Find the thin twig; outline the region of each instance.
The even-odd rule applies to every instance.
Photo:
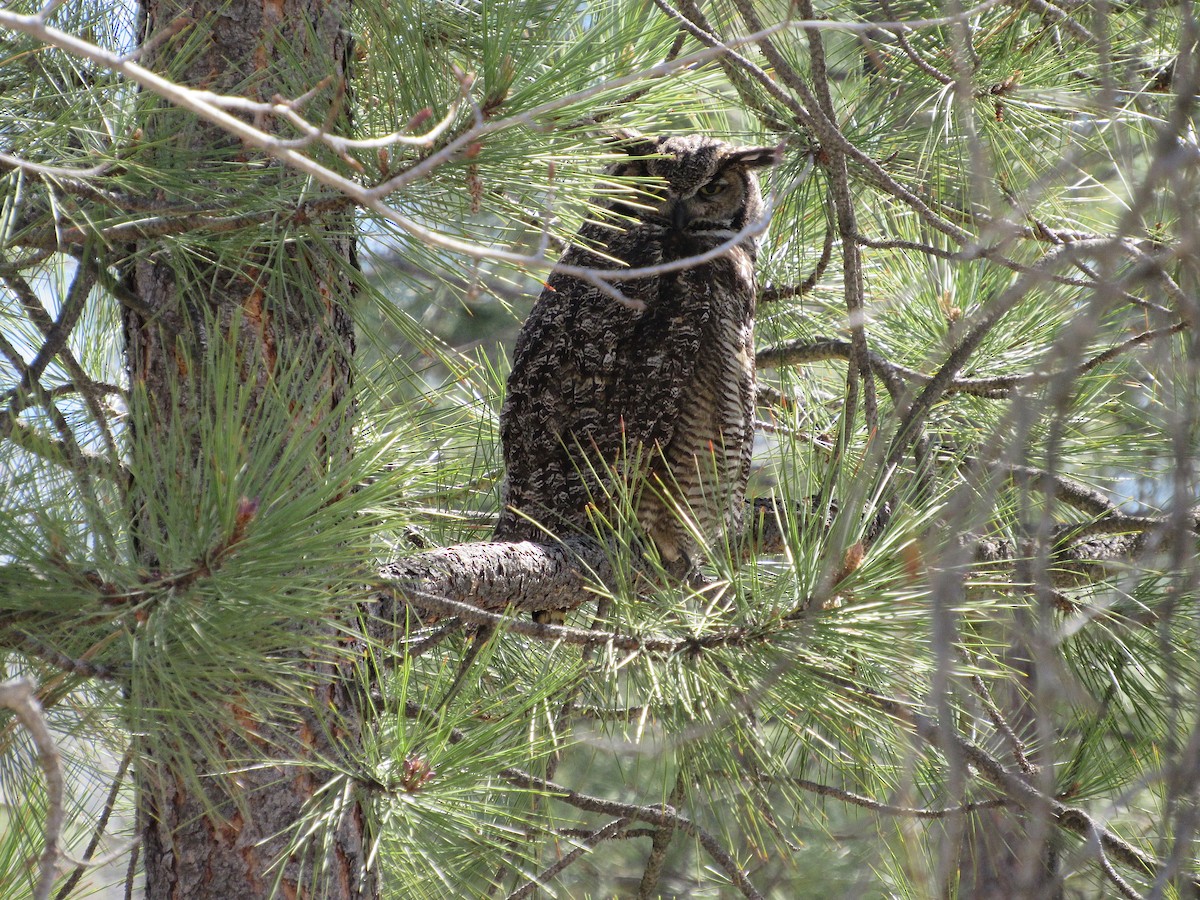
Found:
[[[1187,324],[1181,321],[1169,326],[1142,332],[1100,353],[1071,370],[976,378],[953,377],[947,385],[944,395],[967,394],[988,398],[1005,398],[1018,388],[1038,386],[1064,378],[1084,375],[1137,347],[1180,332],[1187,328]],[[834,338],[791,342],[760,350],[756,355],[756,366],[760,369],[770,369],[832,359],[851,359],[852,344]],[[920,384],[928,384],[932,376],[891,361],[872,350],[870,357],[872,371],[883,380],[902,379]]]
[[[892,33],[897,43],[909,59],[922,71],[929,75],[942,85],[949,85],[953,83],[954,79],[924,59],[912,46],[908,40],[903,29],[897,29]],[[880,7],[886,17],[893,17],[889,0],[880,0]]]
[[[788,285],[778,286],[772,285],[764,288],[760,291],[757,302],[761,304],[770,303],[805,295],[811,291],[823,276],[831,259],[834,242],[834,229],[827,225],[823,242],[822,252],[812,272],[800,282]]]
[[[1046,272],[1086,247],[1082,243],[1058,247],[1047,253],[1039,262],[1034,273],[1020,276],[1002,293],[994,299],[982,310],[973,327],[967,329],[948,355],[936,374],[932,376],[904,413],[895,433],[885,458],[885,468],[892,469],[898,465],[908,446],[919,434],[926,418],[935,404],[945,393],[981,342],[1018,303],[1043,279]],[[1109,246],[1110,241],[1097,241],[1100,246]]]
[[[1047,0],[1006,0],[1010,5],[1017,9],[1029,8],[1055,20],[1080,40],[1089,44],[1097,44],[1096,36],[1067,12]]]
[[[1011,725],[996,704],[988,687],[979,674],[972,674],[971,681],[988,717],[1009,744],[1018,765],[1022,772],[1030,776],[1035,774],[1035,768],[1028,758],[1025,744],[1017,735]]]
[[[506,900],[520,900],[531,895],[538,887],[546,884],[547,882],[602,842],[619,836],[632,819],[623,817],[614,820],[606,825],[586,834],[576,847],[554,863],[507,895]]]
[[[637,102],[652,89],[648,86],[634,91],[617,100],[609,110],[600,113],[589,118],[588,124],[595,125],[601,124],[618,111],[621,107],[630,105]],[[677,58],[682,49],[687,37],[687,33],[684,29],[680,29],[673,40],[671,45],[663,59],[663,62],[670,62]]]
[[[131,746],[123,755],[117,770],[114,774],[111,788],[105,802],[88,845],[84,853],[84,861],[76,865],[75,869],[62,886],[54,900],[66,900],[87,869],[98,864],[93,858],[106,829],[110,817],[115,808],[123,781],[133,758],[133,750]],[[127,848],[122,848],[122,852],[128,852]]]
[[[795,786],[809,792],[839,800],[883,815],[924,820],[932,820],[964,815],[978,810],[1002,807],[1008,805],[1008,801],[1002,798],[968,802],[957,806],[940,808],[908,807],[885,803],[844,789],[797,777],[783,778],[763,775],[755,779],[769,784],[783,783]]]
[[[638,889],[638,900],[652,900],[656,892],[668,849],[675,832],[674,827],[664,826],[657,829],[653,836],[650,849]],[[683,768],[681,765],[667,803],[671,808],[676,808],[684,801],[686,785]]]
[[[124,900],[133,900],[133,894],[141,845],[140,843],[132,847],[124,881]]]
[[[955,749],[985,778],[1003,791],[1006,798],[1027,811],[1045,814],[1060,827],[1085,837],[1097,836],[1101,847],[1112,857],[1138,871],[1152,876],[1162,868],[1162,861],[1142,851],[1102,826],[1086,811],[1065,804],[1042,793],[1021,774],[1010,772],[994,757],[978,746],[919,711],[910,704],[898,701],[864,688],[850,680],[817,667],[804,665],[804,669],[814,677],[840,688],[853,697],[905,724],[917,735],[932,746],[944,750],[947,740],[952,741]],[[1190,881],[1194,888],[1200,888],[1200,879],[1191,876]]]
[[[922,242],[903,239],[879,239],[856,233],[854,240],[863,246],[875,249],[892,249],[911,250],[942,259],[958,262],[970,262],[982,257],[1014,272],[1021,274],[1035,272],[1033,267],[1005,256],[997,246],[987,246],[976,244],[961,250],[949,250]],[[1096,289],[1101,283],[1093,272],[1088,280],[1053,273],[1046,278],[1052,283],[1075,288]],[[1167,316],[1174,315],[1171,309],[1122,290],[1118,294],[1123,300],[1141,308]],[[1097,235],[1077,235],[1076,240],[1095,240]],[[1079,267],[1079,260],[1072,260],[1072,264]],[[1112,286],[1105,285],[1106,290]]]
[[[581,793],[562,785],[513,767],[502,770],[499,774],[506,780],[517,786],[550,794],[556,799],[578,809],[637,820],[661,827],[667,826],[683,831],[698,840],[703,848],[745,897],[755,900],[764,900],[763,896],[750,881],[746,872],[711,833],[668,806],[645,806],[623,803]]]
[[[64,784],[59,753],[53,737],[47,725],[34,683],[29,678],[17,678],[0,684],[0,705],[12,710],[33,741],[46,782],[47,806],[45,828],[45,844],[40,860],[39,875],[33,894],[34,900],[48,900],[54,884],[59,853],[59,843],[65,818],[63,800]]]

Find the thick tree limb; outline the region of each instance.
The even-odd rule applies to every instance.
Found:
[[[497,627],[525,636],[583,646],[609,645],[629,652],[674,653],[722,646],[751,645],[776,639],[789,620],[729,627],[689,636],[640,635],[536,623],[510,613],[548,609],[573,609],[593,599],[612,580],[611,550],[590,538],[574,537],[558,543],[486,542],[463,544],[421,553],[385,566],[379,573],[382,579],[367,609],[369,636],[385,644],[398,645],[406,633],[451,617],[480,626]],[[1051,560],[1055,588],[1079,587],[1136,564],[1145,554],[1161,550],[1172,535],[1165,519],[1126,515],[1112,509],[1089,525],[1063,524],[1056,530]],[[747,502],[745,548],[746,555],[783,552],[786,542],[782,526],[790,512],[771,497]],[[1016,540],[966,535],[976,564],[1011,567],[1032,555],[1033,548]],[[791,514],[802,516],[811,514],[803,503]]]
[[[378,594],[371,614],[383,622],[402,624],[413,608],[426,608],[441,615],[458,613],[436,603],[439,598],[493,612],[509,609],[525,611],[575,607],[588,598],[587,584],[605,583],[612,575],[609,559],[600,544],[587,538],[569,538],[557,543],[511,542],[483,542],[458,545],[421,553],[385,566],[380,573],[394,591]]]

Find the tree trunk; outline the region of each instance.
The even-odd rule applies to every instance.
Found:
[[[127,280],[144,309],[124,312],[129,374],[132,472],[157,472],[130,485],[133,532],[139,562],[148,572],[169,571],[170,528],[159,511],[172,501],[170,478],[210,464],[213,414],[221,400],[218,372],[230,364],[248,398],[241,433],[219,437],[254,445],[260,404],[283,404],[294,432],[319,435],[310,474],[315,478],[351,454],[353,332],[347,309],[353,288],[346,272],[355,265],[351,214],[343,209],[320,217],[289,220],[285,211],[255,231],[236,232],[212,254],[160,239],[140,242]],[[356,747],[362,716],[334,666],[299,648],[289,656],[297,678],[311,683],[312,702],[300,705],[266,684],[237,684],[242,696],[213,699],[214,721],[189,724],[194,742],[158,735],[152,709],[132,730],[141,736],[137,772],[147,898],[370,897],[378,894],[377,878],[367,863],[366,814],[357,797],[348,798],[305,845],[294,833],[304,810],[329,780],[323,768],[303,766],[303,760],[338,760],[340,746]],[[143,63],[185,85],[269,102],[276,94],[291,98],[322,86],[303,111],[319,120],[340,108],[350,56],[349,0],[251,0],[247,2],[142,0]],[[304,198],[305,180],[201,120],[160,103],[141,122],[151,171],[191,172],[199,195],[218,205],[223,191],[262,190],[264,196]],[[139,679],[153,679],[158,647],[143,636],[130,689],[136,711]],[[330,622],[297,623],[297,648],[314,646],[313,636],[335,635]],[[248,710],[287,709],[294,714],[263,721]],[[255,760],[287,760],[277,766],[246,766]],[[238,517],[254,515],[253,497]],[[258,127],[280,127],[269,118]]]

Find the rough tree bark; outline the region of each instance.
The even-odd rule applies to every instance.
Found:
[[[355,263],[351,214],[337,211],[315,220],[276,223],[259,244],[248,242],[234,260],[184,261],[166,240],[143,240],[136,248],[128,282],[147,312],[124,312],[131,392],[132,453],[176,457],[157,460],[156,472],[189,472],[201,463],[203,425],[215,402],[210,368],[221,353],[236,358],[241,382],[253,386],[245,427],[236,439],[254,444],[255,405],[284,401],[296,431],[320,431],[312,475],[351,453],[349,397],[354,340],[347,305],[353,288],[345,272]],[[379,882],[366,861],[365,815],[354,799],[308,854],[289,852],[290,827],[325,782],[314,770],[281,764],[228,774],[235,760],[268,754],[282,760],[337,758],[338,742],[354,747],[361,722],[335,671],[297,651],[294,666],[315,684],[312,706],[292,721],[231,725],[245,712],[234,700],[227,703],[228,717],[208,724],[214,746],[225,748],[225,759],[143,738],[137,775],[147,898],[373,897]],[[348,24],[351,0],[253,0],[230,4],[223,0],[142,0],[143,63],[192,86],[264,100],[298,96],[325,82],[308,107],[338,110],[351,51]],[[304,181],[213,126],[162,105],[141,123],[156,165],[193,173],[197,183],[219,195],[233,172],[243,179],[250,170],[274,184],[294,179],[298,198]],[[140,563],[151,573],[160,565],[163,526],[149,512],[168,484],[131,484],[130,498]],[[204,776],[205,797],[179,774],[184,765]],[[268,266],[278,273],[282,254],[285,276],[265,285],[256,264]],[[153,665],[154,646],[146,646],[142,664]],[[330,622],[301,626],[332,631]],[[171,33],[187,35],[188,43],[171,39]]]

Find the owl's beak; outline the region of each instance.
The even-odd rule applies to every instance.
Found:
[[[673,228],[678,231],[683,231],[690,221],[690,217],[689,212],[685,203],[682,199],[678,199],[671,202],[669,211],[670,215],[670,220]]]

